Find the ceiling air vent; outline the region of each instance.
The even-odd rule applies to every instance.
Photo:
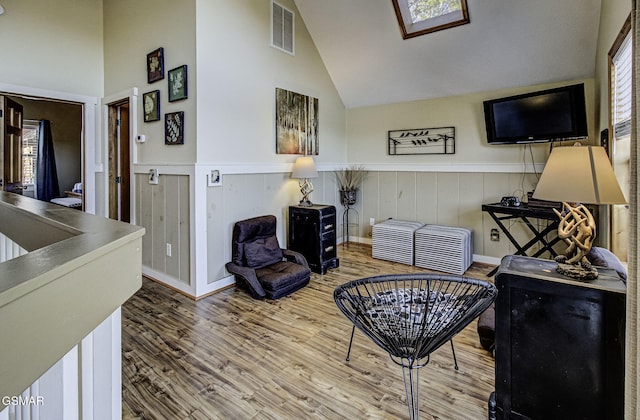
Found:
[[[271,45],[274,47],[294,55],[294,20],[295,16],[293,12],[280,5],[275,2],[272,2],[272,36]]]

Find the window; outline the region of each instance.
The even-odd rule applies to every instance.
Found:
[[[395,10],[402,32],[403,38],[405,39],[441,30],[469,23],[469,19],[466,0],[393,0]]]
[[[609,53],[610,69],[610,122],[611,142],[609,150],[613,168],[623,193],[628,197],[630,189],[630,146],[632,91],[632,45],[630,29],[631,25],[628,19],[615,42]],[[611,210],[611,239],[610,247],[613,253],[625,263],[627,260],[627,246],[629,226],[629,208],[625,205],[612,205]]]
[[[37,121],[33,121],[25,120],[23,125],[22,136],[22,182],[24,186],[35,185],[35,180],[37,164],[37,153],[39,129],[39,125]]]

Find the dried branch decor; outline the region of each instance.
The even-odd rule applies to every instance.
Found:
[[[365,167],[361,166],[353,166],[349,168],[340,169],[335,171],[334,172],[339,185],[341,191],[357,190],[368,173],[369,172],[363,168]]]
[[[368,173],[363,166],[359,165],[334,171],[339,186],[339,190],[341,194],[341,202],[343,206],[352,205],[356,203],[356,192]]]

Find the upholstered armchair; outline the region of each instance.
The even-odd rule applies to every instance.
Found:
[[[236,282],[240,287],[247,288],[254,299],[262,299],[266,297],[270,299],[277,299],[292,293],[308,284],[310,280],[310,270],[307,262],[303,255],[297,252],[280,248],[276,235],[276,217],[272,215],[266,215],[236,222],[233,229],[232,242],[232,261],[226,264],[226,270],[235,275]]]

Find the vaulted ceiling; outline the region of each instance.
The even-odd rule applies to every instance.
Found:
[[[391,0],[294,0],[304,22],[346,107],[350,108],[450,96],[583,78],[594,76],[601,0],[468,0],[470,24],[409,39],[403,40]]]

